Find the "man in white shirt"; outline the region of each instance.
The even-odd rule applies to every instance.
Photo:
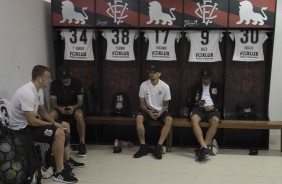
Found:
[[[162,159],[162,145],[168,134],[171,127],[172,122],[172,118],[168,110],[169,104],[169,100],[171,100],[170,88],[166,83],[159,79],[161,72],[159,66],[150,66],[149,71],[148,69],[150,79],[142,83],[140,87],[139,93],[140,107],[140,111],[137,115],[136,120],[136,128],[140,143],[140,148],[137,153],[134,154],[134,158],[139,158],[148,154],[147,147],[145,143],[145,134],[144,121],[149,122],[147,121],[153,120],[157,120],[164,123],[158,142],[153,153],[157,159]]]
[[[54,176],[54,181],[71,183],[75,183],[78,181],[76,177],[66,171],[66,168],[64,168],[64,156],[66,161],[70,165],[74,163],[84,165],[83,163],[79,163],[70,158],[69,151],[69,144],[70,136],[65,131],[66,127],[64,123],[62,124],[55,122],[49,115],[44,106],[44,99],[43,92],[42,88],[50,85],[51,79],[51,73],[49,68],[41,65],[36,65],[32,71],[32,80],[18,89],[13,96],[10,102],[9,113],[9,127],[14,130],[21,130],[25,131],[30,132],[31,136],[34,141],[39,142],[50,143],[52,151],[54,155],[55,162],[56,168],[56,172]],[[39,114],[41,119],[37,118],[37,113]]]

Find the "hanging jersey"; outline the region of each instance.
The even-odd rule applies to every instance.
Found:
[[[102,35],[107,41],[107,43],[106,60],[119,61],[128,61],[135,60],[134,51],[133,52],[134,39],[137,39],[138,35],[136,30],[120,29],[114,29],[112,30],[104,30],[102,34]]]
[[[248,62],[257,61],[264,61],[263,44],[268,37],[265,31],[253,30],[240,30],[231,32],[230,37],[234,42],[235,39],[235,48],[233,56],[233,60],[236,61],[250,61]]]
[[[0,124],[2,124],[4,126],[8,126],[9,124],[9,117],[8,113],[9,107],[9,101],[0,97]]]
[[[219,42],[221,42],[223,35],[224,34],[220,31],[208,31],[205,30],[201,31],[188,31],[186,32],[186,36],[188,40],[191,44],[189,57],[189,61],[192,62],[215,62],[220,61],[222,60],[219,48]]]
[[[92,45],[92,40],[95,39],[94,31],[90,29],[63,29],[61,32],[61,36],[65,41],[65,46],[64,59],[67,60],[94,60],[93,50]]]
[[[149,39],[149,46],[147,54],[147,60],[154,60],[167,61],[171,61],[176,60],[175,47],[175,40],[178,42],[182,34],[178,31],[162,30],[146,30],[144,36],[148,41]]]

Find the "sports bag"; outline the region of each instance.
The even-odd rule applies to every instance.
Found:
[[[131,114],[130,108],[130,104],[129,99],[127,93],[123,92],[119,92],[115,93],[113,98],[112,101],[111,114],[113,115],[126,116],[130,116]]]

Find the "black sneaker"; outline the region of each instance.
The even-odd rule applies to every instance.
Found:
[[[70,164],[67,164],[69,163],[65,161],[64,164],[64,168],[65,172],[71,173],[73,168]]]
[[[162,145],[158,144],[155,146],[155,148],[154,153],[153,153],[156,158],[158,159],[162,159]]]
[[[200,150],[201,159],[203,159],[209,156],[210,154],[210,149],[208,148],[202,147]]]
[[[80,167],[81,168],[85,166],[85,164],[83,163],[78,162],[74,160],[71,158],[70,157],[68,161],[66,161],[67,164],[71,166],[71,168],[76,168]]]
[[[198,148],[195,150],[195,158],[200,161],[201,161],[202,158],[201,157],[200,150],[202,149]]]
[[[61,172],[54,175],[53,180],[58,182],[67,183],[74,183],[78,182],[78,179],[72,175],[68,173],[64,170],[61,171]]]
[[[86,155],[86,148],[85,144],[80,144],[78,150],[78,156],[81,157],[85,157]]]
[[[148,154],[147,148],[146,145],[142,144],[141,143],[139,150],[134,154],[134,158],[139,158],[144,156]]]

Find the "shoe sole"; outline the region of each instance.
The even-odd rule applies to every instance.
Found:
[[[85,165],[83,166],[73,166],[73,168],[81,168],[85,167]]]
[[[148,155],[148,153],[137,157],[135,156],[132,157],[134,158],[140,158],[144,156]]]
[[[66,183],[71,183],[69,184],[73,183],[77,183],[77,181],[65,181],[58,179],[54,177],[53,176],[53,180],[57,182]]]
[[[86,157],[86,154],[83,155],[81,154],[76,155],[79,157]]]

